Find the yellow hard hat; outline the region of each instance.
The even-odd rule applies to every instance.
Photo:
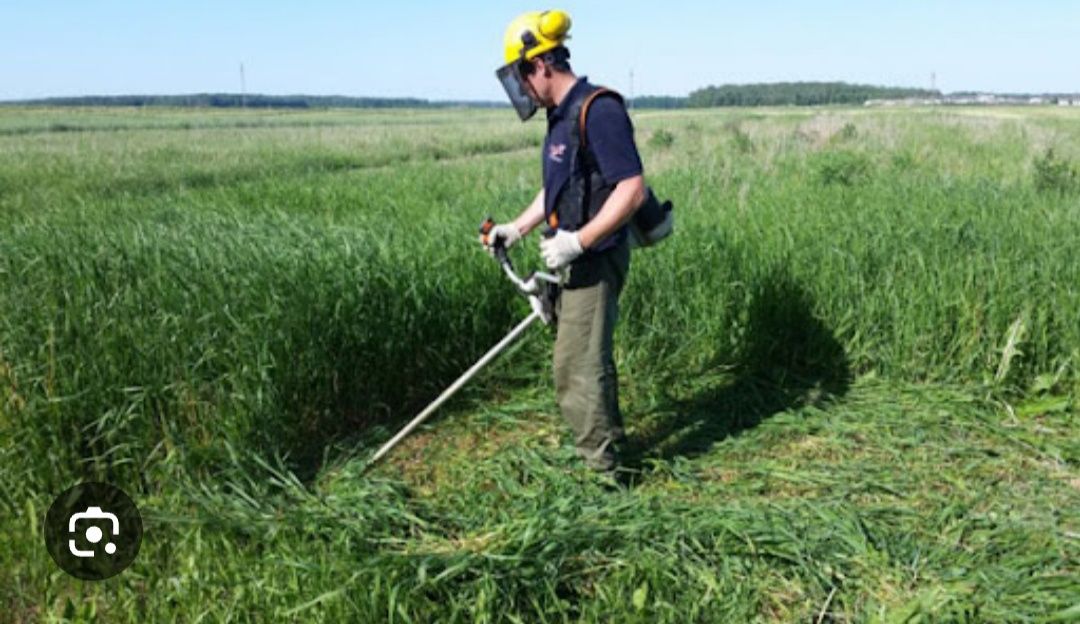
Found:
[[[507,64],[520,60],[530,60],[561,45],[569,36],[571,21],[569,14],[561,10],[527,12],[514,19],[507,28],[504,38],[504,59]]]

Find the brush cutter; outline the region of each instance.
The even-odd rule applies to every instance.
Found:
[[[438,397],[377,451],[368,463],[368,468],[380,459],[429,417],[482,369],[492,361],[504,350],[518,339],[533,322],[540,320],[546,325],[554,320],[554,303],[561,281],[559,277],[548,273],[536,272],[531,273],[524,279],[518,276],[514,269],[502,240],[497,238],[491,244],[494,254],[505,274],[529,302],[532,312],[495,345],[488,350],[479,360],[447,388]],[[489,216],[481,225],[480,232],[486,242],[496,222]]]

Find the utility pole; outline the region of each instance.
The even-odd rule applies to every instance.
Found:
[[[936,83],[936,72],[932,72],[931,75],[931,91],[935,91],[937,90]]]
[[[633,106],[634,98],[634,71],[632,67],[629,71],[629,91],[628,110],[632,110]]]
[[[240,65],[241,97],[240,103],[241,105],[241,109],[245,109],[246,90],[246,86],[245,71],[243,62],[241,62]]]

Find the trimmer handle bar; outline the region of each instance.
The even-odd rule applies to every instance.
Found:
[[[520,292],[530,298],[540,296],[545,290],[544,282],[557,286],[561,284],[561,280],[558,276],[548,273],[535,271],[530,273],[523,279],[517,274],[509,257],[502,238],[498,237],[489,242],[488,238],[496,224],[492,217],[488,216],[481,225],[479,230],[485,243],[493,249],[494,255],[508,278],[517,287]],[[550,322],[545,318],[545,323]]]

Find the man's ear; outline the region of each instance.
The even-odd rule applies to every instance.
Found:
[[[542,56],[537,56],[533,61],[537,72],[541,72],[545,78],[551,78],[551,70],[550,66]]]

